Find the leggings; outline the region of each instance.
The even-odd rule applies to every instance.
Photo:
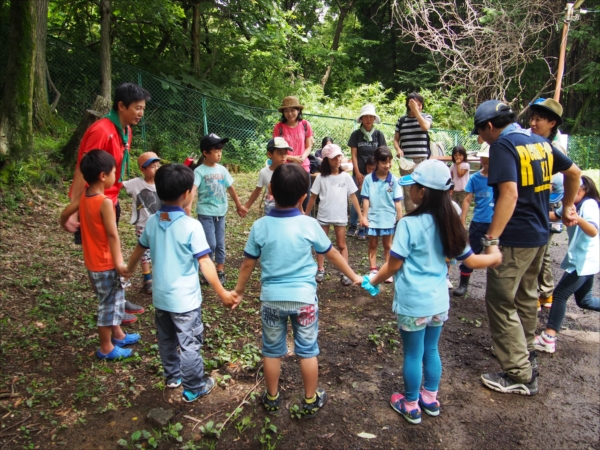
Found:
[[[581,308],[596,311],[600,311],[600,298],[593,297],[591,292],[593,285],[594,275],[578,276],[576,272],[569,273],[565,272],[554,290],[552,306],[549,315],[547,327],[560,333],[561,326],[566,312],[566,303],[569,297],[574,294],[577,305]]]
[[[408,331],[400,330],[404,352],[403,374],[405,389],[405,398],[410,402],[418,400],[421,383],[424,374],[424,388],[429,391],[437,391],[438,389],[442,371],[441,361],[438,350],[438,342],[443,326],[428,326],[422,330],[416,331]]]

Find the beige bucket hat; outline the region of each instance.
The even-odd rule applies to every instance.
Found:
[[[283,99],[281,106],[278,109],[279,112],[283,112],[284,109],[289,108],[295,108],[300,110],[301,112],[304,108],[304,106],[300,104],[298,98],[294,96],[288,96]]]

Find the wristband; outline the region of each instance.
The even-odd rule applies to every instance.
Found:
[[[491,236],[486,234],[481,239],[481,243],[484,248],[490,247],[491,246],[495,246],[499,245],[499,238],[495,238]]]

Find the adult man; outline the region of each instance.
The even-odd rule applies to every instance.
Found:
[[[396,125],[394,139],[394,146],[398,157],[402,156],[412,159],[415,165],[411,170],[405,170],[401,167],[400,172],[402,176],[410,174],[420,163],[429,157],[429,142],[428,131],[432,124],[432,117],[422,112],[424,105],[424,98],[420,94],[412,92],[408,95],[406,101],[407,111],[407,115],[399,118]],[[407,213],[415,209],[416,207],[410,199],[408,186],[404,186],[404,200],[405,208]]]
[[[488,100],[476,109],[474,134],[481,136],[490,146],[490,166],[488,184],[493,187],[495,204],[494,214],[488,232],[482,240],[484,247],[497,244],[499,238],[503,257],[502,263],[497,267],[487,269],[486,304],[495,354],[504,372],[482,374],[482,382],[486,387],[504,393],[517,393],[525,395],[534,395],[538,393],[537,374],[537,363],[534,351],[534,334],[537,323],[537,280],[548,239],[548,209],[551,178],[553,173],[563,172],[565,180],[564,211],[563,221],[567,226],[574,223],[575,211],[573,203],[578,188],[581,171],[563,154],[551,146],[547,139],[522,129],[515,123],[516,115],[510,107],[497,100]]]
[[[71,203],[79,203],[80,196],[87,185],[79,168],[82,157],[89,151],[95,149],[101,149],[111,154],[116,159],[116,168],[117,180],[113,186],[104,192],[106,196],[112,200],[115,206],[116,218],[118,224],[121,210],[118,200],[119,192],[121,188],[125,171],[125,166],[129,164],[129,150],[131,143],[132,135],[130,126],[138,124],[143,117],[146,103],[151,98],[149,92],[134,83],[123,83],[116,88],[112,108],[108,115],[91,125],[86,131],[81,141],[73,181],[70,190]],[[122,323],[132,323],[137,319],[131,315],[145,312],[143,307],[126,301],[126,316]],[[77,235],[79,228],[78,213],[71,216],[64,226],[66,230]]]

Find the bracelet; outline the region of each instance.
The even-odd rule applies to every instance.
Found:
[[[484,248],[490,247],[491,246],[495,246],[499,245],[499,238],[495,238],[491,236],[486,234],[481,239],[481,243]]]

